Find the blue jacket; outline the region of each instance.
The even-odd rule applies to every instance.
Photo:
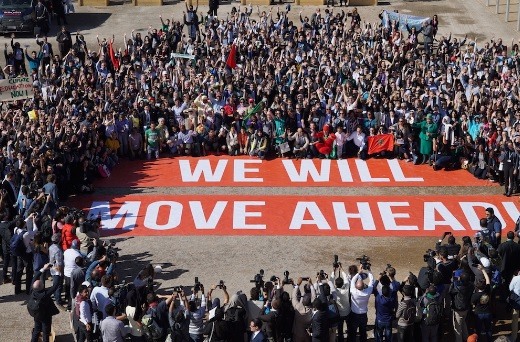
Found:
[[[378,293],[375,298],[376,314],[376,320],[387,323],[392,321],[395,316],[395,312],[398,304],[395,298],[390,297],[386,297]]]

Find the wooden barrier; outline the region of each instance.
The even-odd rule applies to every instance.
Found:
[[[163,1],[161,0],[133,0],[133,4],[136,6],[159,6],[163,5]]]
[[[325,5],[325,0],[299,0],[299,4],[302,6],[320,6]]]
[[[349,7],[354,6],[377,6],[378,2],[378,0],[350,0],[349,5]]]
[[[80,0],[79,3],[80,6],[99,6],[97,7],[109,6],[109,0]]]

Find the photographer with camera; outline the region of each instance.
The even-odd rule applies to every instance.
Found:
[[[435,260],[437,261],[436,270],[440,273],[441,277],[441,283],[443,286],[442,291],[440,294],[440,301],[444,308],[444,315],[447,317],[451,316],[451,312],[450,296],[448,295],[449,291],[452,281],[452,276],[454,272],[458,267],[457,261],[449,258],[448,250],[444,246],[440,246],[439,250]]]
[[[227,321],[231,332],[231,337],[230,335],[232,341],[242,341],[244,340],[247,328],[247,299],[244,294],[240,293],[235,293],[229,301],[229,295],[227,295],[227,299],[224,304],[224,320]],[[221,287],[223,291],[227,294],[226,286],[221,282]]]
[[[449,289],[449,294],[451,298],[453,313],[453,320],[456,342],[461,342],[466,341],[468,337],[467,318],[469,310],[471,310],[471,298],[474,291],[474,285],[470,280],[470,276],[467,272],[463,271],[458,278],[454,280]]]
[[[416,318],[416,305],[417,305],[416,301],[413,297],[414,293],[414,287],[411,285],[405,284],[402,289],[403,297],[399,303],[396,312],[395,316],[397,320],[398,342],[414,342],[414,326]]]
[[[147,309],[141,320],[142,324],[142,330],[148,342],[162,342],[166,341],[168,329],[170,325],[169,318],[169,308],[171,304],[175,299],[177,295],[177,291],[173,291],[169,296],[161,296],[157,295],[153,292],[147,294],[146,299]]]
[[[207,302],[206,297],[204,293],[204,288],[203,284],[199,283],[196,276],[195,282],[195,286],[191,289],[192,293],[189,299],[185,301],[186,312],[186,316],[189,321],[189,333],[190,337],[193,342],[202,342],[203,336],[203,321],[206,311]],[[196,305],[198,300],[200,300],[200,305]],[[196,297],[200,294],[200,299]]]
[[[374,278],[370,270],[370,266],[367,262],[367,258],[360,258],[361,263],[359,267],[359,271],[352,279],[350,284],[351,302],[351,311],[349,315],[348,326],[348,335],[347,342],[355,342],[358,329],[361,342],[365,342],[367,340],[368,304],[370,296],[373,292]],[[363,281],[368,277],[368,285]]]
[[[291,299],[295,312],[293,327],[293,339],[296,341],[308,342],[312,340],[307,331],[311,325],[313,313],[312,310],[312,304],[316,297],[315,289],[312,285],[312,281],[310,277],[302,278],[300,276],[294,286]],[[308,282],[308,283],[304,285],[304,296],[301,295],[301,285],[304,280]]]
[[[333,270],[331,274],[330,283],[333,284],[332,290],[335,294],[336,298],[336,303],[339,310],[339,318],[337,330],[338,338],[338,342],[344,342],[344,333],[345,331],[343,327],[344,324],[348,326],[348,317],[350,313],[351,309],[350,304],[350,283],[346,273],[343,271],[342,264],[338,260],[335,254],[335,259],[333,265]],[[340,275],[336,278],[336,272]]]
[[[438,241],[435,246],[435,250],[438,252],[440,248],[440,247],[444,247],[447,249],[448,253],[448,258],[451,259],[455,258],[459,254],[461,247],[460,245],[456,243],[456,239],[455,238],[451,232],[444,232],[442,237]],[[447,244],[442,244],[442,243],[447,236],[448,238]]]

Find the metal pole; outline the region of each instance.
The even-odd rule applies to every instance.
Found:
[[[506,0],[506,5],[505,22],[507,23],[509,18],[510,6],[510,0]]]
[[[496,0],[496,14],[499,14],[499,1],[501,0]]]

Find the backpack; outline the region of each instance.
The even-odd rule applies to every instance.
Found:
[[[36,317],[39,315],[40,311],[41,301],[42,297],[39,297],[39,298],[35,296],[35,292],[32,292],[30,297],[27,303],[27,310],[31,317]]]
[[[21,232],[15,234],[11,237],[10,246],[11,254],[16,257],[20,257],[26,254],[26,248],[25,244],[23,240],[23,236],[26,232],[26,230],[22,230]]]
[[[51,238],[53,234],[52,223],[51,219],[47,216],[44,216],[40,230],[42,239],[42,241],[46,242],[50,244],[51,242]]]
[[[246,319],[245,317],[246,313],[245,309],[237,307],[232,307],[227,310],[224,315],[224,320],[228,322],[230,327],[232,331],[237,332],[245,333],[247,329],[246,323]]]
[[[148,341],[152,341],[161,339],[164,335],[164,328],[160,326],[158,322],[157,323],[156,310],[152,307],[149,312],[143,316],[141,321],[142,323],[142,329]]]
[[[416,310],[416,306],[413,300],[408,300],[403,302],[407,305],[406,306],[405,310],[403,310],[402,317],[404,321],[411,323],[415,322],[415,319],[417,314]]]
[[[341,319],[340,315],[339,310],[335,301],[331,301],[333,302],[329,302],[328,306],[328,310],[327,314],[331,326],[335,326],[340,320]]]
[[[442,313],[443,309],[441,305],[437,301],[433,300],[429,300],[431,301],[426,305],[424,321],[425,325],[429,326],[433,326],[438,324],[441,322],[442,318]]]

